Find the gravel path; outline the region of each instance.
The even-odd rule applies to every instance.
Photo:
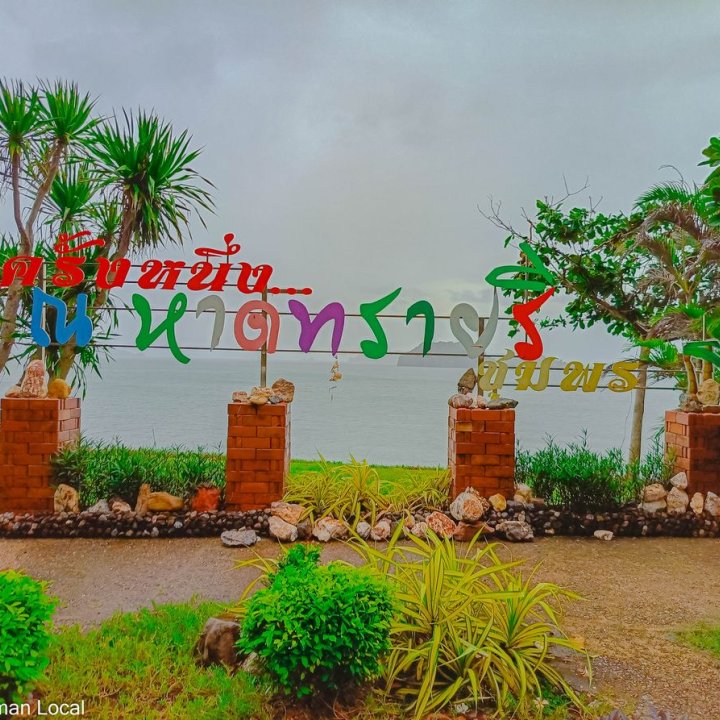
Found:
[[[720,662],[712,656],[674,642],[672,633],[699,622],[720,624],[720,541],[673,538],[621,539],[606,543],[595,540],[547,537],[532,544],[510,546],[504,551],[517,559],[526,559],[529,564],[542,563],[536,578],[557,582],[582,594],[588,600],[568,606],[566,620],[570,634],[584,637],[590,651],[598,656],[594,662],[596,685],[621,700],[632,702],[644,695],[675,714],[687,713],[692,720],[720,719]],[[235,562],[247,556],[247,551],[226,549],[216,539],[134,540],[0,540],[0,567],[18,567],[38,578],[51,580],[53,591],[64,603],[57,616],[59,623],[97,624],[117,610],[130,611],[154,602],[184,601],[195,595],[222,601],[233,601],[252,576],[252,571],[234,569]],[[324,559],[352,559],[355,555],[341,544],[331,544],[325,548]],[[263,555],[277,552],[276,544],[263,540],[256,548]]]

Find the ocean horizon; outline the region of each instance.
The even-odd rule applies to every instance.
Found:
[[[292,408],[292,457],[312,460],[320,455],[332,460],[346,460],[351,456],[378,464],[446,466],[448,398],[455,390],[462,368],[414,367],[357,359],[340,363],[344,378],[333,387],[329,381],[331,363],[304,358],[289,359],[270,357],[268,363],[268,383],[282,376],[296,384],[296,393]],[[234,390],[249,390],[260,382],[258,356],[196,356],[186,366],[164,356],[119,354],[115,361],[103,367],[103,378],[91,377],[83,404],[82,431],[84,438],[109,442],[116,440],[133,447],[173,447],[226,449],[227,407]],[[596,393],[564,392],[552,387],[542,391],[517,391],[509,387],[501,394],[518,400],[516,434],[523,449],[541,448],[551,436],[558,444],[576,441],[586,432],[589,446],[597,451],[618,447],[626,452],[629,442],[633,393],[616,393],[600,389]],[[652,389],[647,393],[644,434],[644,450],[663,422],[664,411],[677,405],[678,393]],[[3,392],[12,381],[3,378]]]

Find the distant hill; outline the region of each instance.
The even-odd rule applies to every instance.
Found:
[[[467,356],[463,347],[459,342],[451,341],[432,342],[430,353],[424,357],[420,354],[416,355],[402,355],[398,357],[397,365],[409,367],[432,367],[465,368],[473,367],[476,363]],[[409,352],[422,353],[422,342]]]

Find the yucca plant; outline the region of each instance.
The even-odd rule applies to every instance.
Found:
[[[77,152],[81,153],[85,142],[99,121],[91,116],[95,104],[88,94],[82,95],[75,84],[58,81],[54,83],[43,83],[39,87],[27,86],[20,82],[0,82],[0,165],[0,174],[9,179],[12,198],[13,215],[18,236],[18,255],[32,255],[35,250],[35,236],[53,184],[63,164]],[[0,341],[0,372],[4,369],[13,351],[20,317],[20,307],[24,292],[20,279],[16,279],[4,295]]]
[[[395,513],[411,513],[423,509],[445,509],[449,503],[451,480],[449,470],[438,470],[437,474],[430,476],[420,473],[410,473],[407,483],[395,484],[386,492],[391,511]]]
[[[579,708],[584,707],[581,699],[551,664],[553,650],[559,648],[583,652],[580,642],[571,639],[561,630],[558,613],[562,599],[578,599],[575,594],[551,583],[536,583],[523,579],[516,570],[519,563],[500,561],[492,545],[470,544],[462,555],[453,542],[430,533],[426,542],[413,537],[401,544],[402,530],[400,526],[386,548],[378,549],[357,538],[352,544],[364,561],[392,580],[399,605],[399,614],[391,629],[391,650],[385,665],[384,693],[399,698],[417,720],[454,702],[466,702],[478,706],[493,705],[500,714],[513,707],[516,718],[530,717],[544,682],[562,692]]]
[[[96,190],[93,200],[83,211],[90,220],[97,221],[99,234],[107,243],[102,252],[113,260],[125,259],[131,252],[140,252],[169,243],[182,243],[184,235],[189,235],[189,223],[194,213],[204,225],[202,212],[212,210],[213,202],[207,187],[212,185],[194,169],[193,165],[199,156],[200,150],[190,148],[191,137],[186,130],[176,134],[171,124],[163,121],[156,115],[140,111],[134,115],[124,112],[124,123],[114,119],[95,128],[87,145],[88,161],[77,181],[91,184]],[[58,377],[66,378],[74,364],[76,353],[75,343],[71,342],[60,348],[56,371]],[[80,187],[73,192],[59,184],[55,196],[59,216],[68,211],[58,200],[73,201],[83,198]],[[110,301],[110,291],[102,289],[94,292],[90,313],[94,318]]]

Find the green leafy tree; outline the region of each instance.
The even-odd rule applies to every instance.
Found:
[[[43,210],[54,181],[61,168],[88,139],[98,120],[92,117],[94,102],[88,95],[82,95],[75,85],[59,81],[53,84],[42,84],[39,88],[27,87],[20,82],[0,82],[0,165],[4,177],[8,179],[19,255],[32,255],[36,250],[36,235],[43,221]],[[18,327],[18,317],[24,292],[20,277],[16,278],[2,296],[2,327],[0,331],[0,371],[4,369],[12,353]]]
[[[720,236],[708,223],[704,190],[680,182],[658,185],[640,197],[630,213],[602,214],[594,207],[563,208],[569,196],[557,202],[546,199],[537,201],[535,218],[529,218],[529,231],[521,234],[494,213],[489,218],[509,232],[506,244],[527,240],[558,279],[564,305],[556,316],[546,319],[543,324],[548,327],[566,326],[581,330],[601,322],[611,334],[623,337],[639,349],[640,368],[634,403],[629,458],[633,462],[640,457],[645,399],[653,348],[672,340],[702,339],[697,322],[678,323],[678,312],[693,305],[704,312],[714,313],[720,298],[719,270],[711,251]],[[522,292],[510,290],[505,293],[516,301],[522,300]],[[692,371],[691,359],[685,358],[685,373]]]
[[[179,243],[188,235],[191,216],[213,209],[209,183],[193,167],[200,151],[192,148],[187,130],[176,134],[171,125],[150,112],[122,113],[121,119],[93,117],[94,101],[70,83],[43,84],[38,88],[8,82],[0,84],[0,156],[8,178],[18,240],[5,235],[0,250],[3,258],[18,254],[44,256],[50,268],[57,258],[53,243],[59,234],[88,230],[106,242],[103,248],[88,249],[84,283],[70,288],[46,287],[47,291],[63,299],[72,310],[80,292],[89,295],[88,312],[96,327],[92,343],[81,349],[73,342],[49,347],[45,357],[51,376],[66,379],[74,369],[76,381],[84,385],[87,370],[98,372],[101,364],[110,354],[105,342],[117,328],[118,300],[107,290],[96,287],[98,259],[120,260],[167,243]],[[29,325],[33,294],[17,280],[0,294],[3,324],[0,334],[0,372],[12,357],[39,356],[38,349],[32,346]],[[51,308],[46,326],[54,327]],[[13,355],[18,339],[20,350]]]
[[[632,343],[650,339],[653,335],[652,320],[665,305],[652,286],[638,287],[643,271],[642,261],[637,253],[622,252],[616,241],[631,229],[637,218],[620,213],[607,215],[597,212],[596,208],[573,207],[566,210],[564,204],[567,198],[556,202],[546,198],[536,202],[536,217],[529,220],[528,233],[519,232],[500,218],[496,211],[489,218],[509,233],[505,245],[527,240],[557,279],[559,295],[565,304],[557,314],[542,321],[542,326],[584,329],[602,323],[612,335],[624,337]],[[636,388],[629,458],[634,460],[640,457],[649,350],[641,347],[639,359],[642,363]],[[522,291],[508,290],[505,294],[516,302],[524,300]]]

